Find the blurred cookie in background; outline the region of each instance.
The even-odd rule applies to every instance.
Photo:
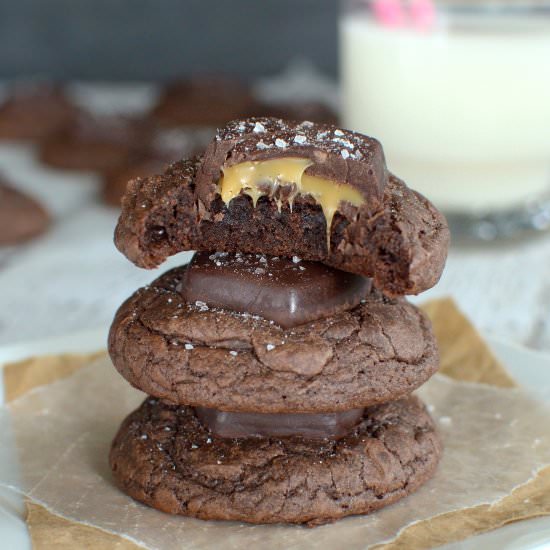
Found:
[[[51,223],[51,219],[48,213],[45,209],[37,200],[18,190],[7,182],[0,174],[0,246],[4,246],[15,245],[27,241],[44,233]]]
[[[219,76],[204,76],[174,82],[167,85],[161,94],[158,102],[151,112],[151,117],[162,126],[169,127],[194,126],[210,126],[215,127],[223,125],[230,120],[250,115],[255,108],[256,103],[249,87],[244,83],[237,79]]]
[[[62,130],[77,118],[79,110],[67,97],[61,87],[47,83],[22,83],[9,85],[3,100],[0,99],[0,140],[29,141],[39,142]]]
[[[214,135],[214,130],[208,129],[187,130],[173,128],[175,129],[159,129],[155,131],[151,140],[146,148],[136,152],[124,163],[104,173],[103,178],[102,198],[107,205],[120,207],[120,202],[129,181],[139,177],[144,177],[163,172],[168,165],[179,160],[202,153],[204,149]]]
[[[114,169],[130,160],[137,150],[147,147],[148,142],[151,138],[151,130],[149,125],[141,119],[118,116],[96,116],[89,114],[82,114],[74,122],[46,140],[41,147],[39,155],[42,162],[52,167],[71,170],[95,171],[103,173]]]
[[[274,103],[259,103],[255,109],[254,116],[265,117],[273,117],[287,120],[302,121],[306,120],[317,123],[330,124],[338,124],[338,114],[328,106],[318,101],[301,101],[296,102]]]
[[[166,167],[171,163],[168,159],[151,157],[128,162],[106,173],[103,178],[102,195],[103,202],[110,206],[118,207],[122,206],[120,202],[126,188],[128,182],[139,177],[144,177],[163,172]]]

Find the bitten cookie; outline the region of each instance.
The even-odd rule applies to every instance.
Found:
[[[268,413],[339,411],[368,406],[406,395],[426,381],[438,369],[438,352],[429,321],[422,312],[402,298],[388,299],[375,289],[367,291],[362,303],[346,311],[338,310],[328,316],[286,329],[263,317],[210,307],[200,300],[188,304],[182,295],[181,284],[187,268],[181,267],[168,272],[150,285],[138,291],[121,306],[114,319],[109,336],[109,349],[114,365],[131,384],[149,394],[175,403],[235,411],[256,411]],[[296,276],[298,289],[300,272],[297,267]]]
[[[51,220],[47,212],[38,201],[19,191],[4,182],[0,180],[0,246],[13,245],[29,240],[45,232],[49,225]]]
[[[289,123],[276,119],[252,119],[231,123],[218,133],[203,157],[177,163],[161,175],[133,181],[128,187],[115,237],[116,245],[128,258],[141,267],[156,267],[169,256],[183,250],[203,250],[236,251],[300,257],[373,278],[375,286],[388,295],[416,294],[433,286],[439,278],[445,262],[449,240],[449,232],[445,219],[428,200],[408,188],[401,180],[387,173],[380,144],[374,139],[330,126],[307,123]]]
[[[298,437],[225,439],[213,436],[197,419],[192,408],[169,405],[150,398],[124,421],[112,445],[110,463],[116,483],[133,498],[165,512],[204,519],[233,520],[254,523],[306,523],[311,526],[326,523],[348,515],[368,513],[388,505],[413,492],[433,475],[441,454],[441,445],[432,420],[418,399],[411,397],[367,409],[358,426],[347,436],[336,441],[328,440],[315,441]]]

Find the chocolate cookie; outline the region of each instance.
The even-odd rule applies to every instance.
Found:
[[[240,81],[224,77],[212,77],[204,76],[185,81],[175,82],[166,87],[151,115],[156,122],[165,127],[196,126],[210,126],[215,127],[223,124],[228,120],[245,116],[250,116],[254,101],[248,87]]]
[[[343,270],[373,278],[375,285],[388,295],[416,294],[433,286],[440,277],[446,258],[449,239],[449,231],[444,217],[427,199],[410,189],[399,179],[391,175],[384,181],[385,169],[380,169],[372,188],[364,193],[372,197],[372,203],[380,202],[379,207],[371,209],[371,203],[358,207],[344,201],[334,213],[327,247],[326,218],[322,208],[310,194],[295,196],[291,204],[279,196],[258,196],[256,202],[248,194],[240,194],[226,204],[210,178],[205,176],[204,162],[198,158],[174,164],[163,174],[133,181],[128,186],[115,235],[115,242],[119,250],[138,266],[149,268],[157,267],[169,256],[183,250],[210,250],[251,252],[292,257],[296,255],[306,260],[319,261]],[[370,186],[363,179],[362,188],[366,189]],[[365,137],[364,148],[371,147]],[[203,185],[198,185],[200,171]]]
[[[29,240],[45,232],[50,223],[50,218],[48,214],[38,201],[19,191],[10,186],[3,181],[0,181],[0,246],[13,245]]]
[[[76,121],[44,142],[41,147],[39,155],[42,162],[52,167],[71,170],[85,170],[101,172],[108,172],[128,162],[136,152],[145,146],[150,137],[150,128],[141,121],[122,117],[85,115],[79,117]]]
[[[149,394],[176,403],[232,411],[273,413],[306,412],[333,412],[368,406],[407,395],[430,377],[438,368],[438,352],[429,322],[422,312],[402,298],[390,300],[374,289],[367,290],[363,302],[347,311],[328,312],[330,316],[285,329],[273,321],[259,316],[212,308],[201,301],[189,303],[184,300],[181,284],[186,274],[186,267],[170,271],[145,288],[139,290],[119,308],[110,330],[109,349],[114,365],[131,384]]]
[[[364,514],[388,505],[413,492],[434,474],[441,452],[441,445],[432,420],[417,398],[411,397],[367,409],[361,422],[348,436],[338,440],[309,440],[298,437],[226,439],[213,436],[198,420],[192,408],[169,405],[150,398],[124,421],[112,445],[110,463],[116,483],[133,498],[165,512],[205,519],[235,520],[256,523],[305,523],[311,526],[326,523],[347,515]]]
[[[30,85],[19,85],[12,87],[6,100],[0,103],[0,139],[40,141],[62,130],[74,121],[78,114],[78,109],[68,100],[59,87],[48,85]]]

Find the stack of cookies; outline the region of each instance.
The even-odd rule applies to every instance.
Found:
[[[116,369],[134,386],[151,396],[121,424],[109,457],[116,482],[130,496],[163,511],[205,519],[320,524],[345,516],[371,512],[410,494],[434,474],[442,448],[433,422],[422,403],[410,394],[438,370],[438,352],[428,319],[403,296],[419,293],[437,283],[445,262],[450,232],[443,217],[430,202],[387,171],[382,149],[375,139],[331,126],[257,118],[232,122],[219,131],[202,156],[173,164],[164,174],[129,182],[115,236],[117,248],[140,267],[154,268],[171,255],[186,250],[198,250],[189,265],[173,269],[133,295],[119,308],[110,331],[109,350]]]

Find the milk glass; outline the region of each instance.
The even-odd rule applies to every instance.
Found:
[[[345,126],[377,137],[383,144],[389,168],[411,186],[427,196],[448,215],[455,236],[463,235],[484,239],[515,235],[526,230],[542,230],[550,227],[550,1],[534,3],[515,3],[511,0],[492,2],[449,2],[432,4],[430,0],[345,1],[340,19],[340,52],[343,122]]]

